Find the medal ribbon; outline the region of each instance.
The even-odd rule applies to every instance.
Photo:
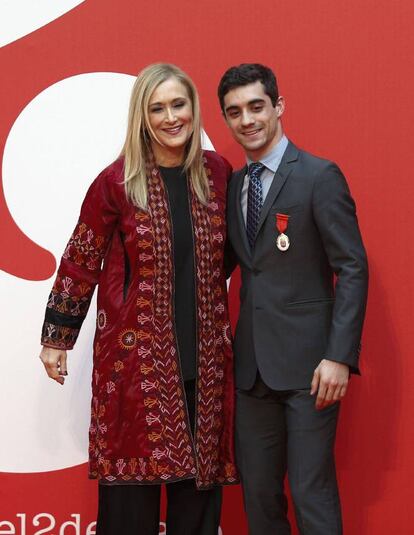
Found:
[[[276,227],[280,234],[283,234],[287,229],[288,225],[288,221],[290,216],[286,214],[277,213],[276,216]]]

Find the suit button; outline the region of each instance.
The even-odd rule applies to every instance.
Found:
[[[254,268],[253,271],[254,274],[257,275],[261,273],[261,270],[257,268]]]
[[[255,306],[255,310],[262,310],[262,307],[258,306]]]

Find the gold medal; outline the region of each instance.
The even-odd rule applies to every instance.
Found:
[[[276,245],[277,243],[277,248],[281,251],[285,251],[289,248],[290,244],[290,241],[287,235],[283,233],[281,233],[277,238]]]

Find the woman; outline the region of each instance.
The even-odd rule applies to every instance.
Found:
[[[217,535],[221,502],[220,485],[236,483],[233,449],[233,402],[232,355],[223,260],[225,221],[226,186],[231,170],[227,162],[215,153],[201,150],[201,122],[197,92],[190,78],[174,65],[154,64],[139,73],[132,92],[126,140],[120,158],[103,171],[91,185],[82,206],[79,222],[65,250],[47,306],[42,335],[42,360],[49,376],[62,384],[67,373],[66,351],[73,347],[96,285],[99,280],[97,324],[94,346],[92,417],[90,431],[90,477],[100,479],[97,535],[158,534],[160,485],[167,482],[167,535]]]

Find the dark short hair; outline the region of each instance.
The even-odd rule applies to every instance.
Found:
[[[279,97],[277,83],[275,75],[271,69],[263,65],[254,63],[245,63],[230,68],[225,72],[220,81],[218,88],[218,96],[223,113],[224,111],[224,98],[227,93],[233,89],[259,81],[263,84],[265,93],[270,97],[273,106],[275,106],[278,98]]]

